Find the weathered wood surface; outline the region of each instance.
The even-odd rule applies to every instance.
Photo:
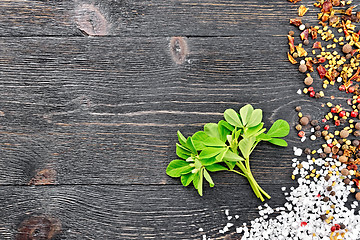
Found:
[[[49,36],[53,35],[68,36],[81,35],[85,33],[99,35],[140,36],[167,36],[171,35],[194,36],[233,36],[241,34],[242,30],[264,34],[265,32],[261,30],[266,28],[275,32],[279,27],[287,24],[289,16],[295,13],[296,9],[287,2],[282,0],[265,1],[239,0],[222,1],[208,0],[194,1],[190,0],[172,1],[157,0],[153,1],[140,0],[132,1],[128,0],[124,1],[109,0],[83,1],[76,0],[70,1],[31,1],[21,0],[11,1],[1,0],[0,5],[0,35],[11,36]]]
[[[228,108],[238,108],[247,103],[263,108],[265,126],[279,118],[286,119],[293,126],[297,118],[294,106],[301,104],[305,113],[319,119],[324,111],[320,106],[327,98],[316,100],[297,95],[296,91],[303,86],[301,74],[286,60],[288,22],[288,18],[295,16],[297,6],[284,1],[105,1],[92,2],[78,1],[3,1],[0,6],[0,131],[0,239],[16,239],[18,230],[27,219],[42,216],[56,217],[61,224],[61,230],[55,239],[199,239],[203,236],[197,229],[203,228],[208,237],[222,239],[226,237],[217,232],[228,222],[223,211],[229,208],[231,214],[241,216],[235,223],[249,222],[257,216],[256,208],[260,203],[255,197],[245,179],[228,173],[214,173],[215,188],[205,188],[205,196],[201,199],[193,189],[180,186],[179,180],[170,178],[165,173],[166,165],[175,157],[176,130],[180,129],[186,136],[198,130],[206,123],[221,120],[221,113]],[[260,145],[253,154],[253,170],[255,177],[273,197],[268,203],[273,206],[280,206],[285,200],[279,188],[295,184],[290,180],[292,147],[301,145],[292,128],[288,141],[291,147],[283,149],[266,144]],[[301,147],[310,146],[311,142],[305,142]],[[85,37],[91,35],[106,35],[101,37]],[[311,11],[307,18],[316,15]]]

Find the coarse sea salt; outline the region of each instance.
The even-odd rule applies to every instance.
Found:
[[[360,239],[360,216],[353,210],[358,206],[358,202],[353,202],[350,206],[350,210],[345,204],[350,193],[351,183],[350,186],[343,183],[343,177],[332,176],[327,182],[324,177],[315,178],[318,180],[311,181],[304,178],[310,171],[302,169],[301,176],[298,180],[299,186],[290,188],[290,191],[286,197],[287,202],[281,207],[277,207],[275,211],[279,215],[275,218],[268,218],[264,211],[259,209],[259,213],[260,217],[254,220],[249,228],[236,228],[236,233],[243,233],[242,240],[265,240],[269,239],[298,240],[333,240],[336,233],[340,236],[343,234],[342,240],[356,240]],[[335,223],[344,224],[346,228],[332,233],[331,228]],[[327,212],[327,218],[332,217],[330,225],[319,217]],[[331,185],[336,193],[336,196],[331,196],[329,192],[326,188]],[[302,165],[310,169],[312,161],[303,161]],[[267,206],[266,213],[274,211],[271,207]],[[330,197],[328,202],[323,201],[323,197]],[[322,173],[331,169],[323,167]],[[325,162],[321,159],[316,159],[315,162]],[[299,151],[298,148],[294,148],[294,152]],[[287,188],[282,187],[282,192]],[[335,171],[340,170],[336,166]],[[332,204],[336,208],[331,208]],[[330,158],[325,160],[331,160]]]

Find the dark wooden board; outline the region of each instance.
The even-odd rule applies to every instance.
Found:
[[[265,125],[270,125],[275,119],[284,118],[294,125],[297,117],[293,109],[302,98],[294,92],[302,86],[299,74],[283,78],[286,73],[292,71],[294,67],[285,63],[285,58],[276,47],[270,48],[262,44],[262,38],[254,38],[252,43],[239,37],[225,38],[186,38],[189,52],[183,65],[172,61],[168,38],[73,38],[19,39],[14,44],[11,38],[2,38],[0,45],[1,57],[0,61],[1,87],[5,93],[0,96],[1,108],[3,112],[0,141],[4,149],[1,154],[0,184],[27,184],[40,169],[51,168],[57,172],[56,182],[60,184],[143,184],[175,183],[163,173],[167,163],[176,157],[175,152],[176,132],[179,128],[186,136],[200,129],[206,123],[222,120],[221,113],[228,108],[237,108],[247,103],[263,108]],[[280,161],[272,158],[280,149],[263,143],[255,153],[254,158],[255,174],[261,182],[277,181],[282,182],[287,181],[290,168],[289,162],[292,157],[292,148],[285,149]],[[284,37],[274,37],[268,40],[274,44],[278,41],[286,45]],[[275,179],[265,177],[272,175],[274,169],[278,169],[280,173]],[[235,182],[231,176],[224,181]]]
[[[101,1],[28,1],[24,0],[14,1],[1,0],[0,5],[0,36],[70,36],[86,34],[96,35],[131,36],[234,36],[254,32],[260,35],[265,35],[275,31],[288,23],[288,18],[296,13],[296,7],[283,0],[266,1],[238,0],[225,1],[209,0],[193,1],[189,0],[175,1],[166,1],[160,0],[152,1],[140,0],[132,1],[128,0],[122,1],[111,0]],[[270,30],[265,32],[260,29]]]
[[[304,113],[319,120],[326,111],[320,104],[329,101],[331,94],[346,99],[333,86],[324,99],[311,99],[295,92],[303,87],[303,76],[287,61],[286,54],[288,49],[286,33],[295,28],[288,25],[288,19],[295,17],[297,6],[284,0],[264,1],[217,1],[211,0],[185,1],[8,1],[0,1],[0,153],[0,239],[15,239],[18,230],[27,220],[42,216],[58,219],[62,226],[58,239],[201,239],[200,226],[211,239],[227,238],[218,232],[228,221],[223,211],[229,208],[232,215],[238,214],[237,226],[258,217],[256,207],[261,203],[255,197],[245,179],[230,173],[214,173],[215,188],[205,187],[205,197],[199,197],[194,189],[182,187],[178,179],[173,179],[165,175],[166,165],[175,157],[176,130],[180,130],[187,136],[201,129],[204,123],[221,121],[223,111],[228,108],[238,108],[247,103],[263,108],[265,127],[280,117],[286,120],[294,127],[298,118],[294,106],[302,104]],[[290,178],[292,170],[293,146],[317,148],[322,144],[307,141],[301,145],[292,127],[288,140],[290,147],[283,149],[267,144],[259,145],[252,156],[252,168],[256,179],[273,198],[268,202],[273,208],[285,203],[280,187],[296,185]],[[315,24],[316,13],[313,8],[304,18]],[[229,236],[235,239],[239,237],[232,228]],[[315,78],[315,87],[319,88],[322,83]],[[309,8],[313,1],[303,0]],[[103,35],[100,37],[87,37],[87,35]]]
[[[223,239],[224,235],[218,232],[229,222],[236,224],[227,234],[233,237],[240,236],[235,234],[235,226],[240,227],[243,219],[253,219],[259,216],[257,208],[259,201],[247,201],[248,195],[253,193],[248,185],[228,186],[222,186],[207,192],[203,198],[198,197],[196,192],[189,188],[168,185],[158,186],[142,186],[138,185],[118,186],[113,185],[91,186],[74,185],[70,186],[17,187],[9,186],[0,188],[0,220],[0,233],[1,239],[15,239],[18,233],[18,226],[30,219],[39,216],[46,218],[55,218],[61,225],[61,232],[55,239],[190,239],[202,239],[202,235],[206,234],[213,239]],[[264,187],[272,190],[268,192],[275,197],[269,202],[274,208],[284,203],[284,198],[279,185],[265,185]],[[234,219],[228,220],[225,214],[226,208]],[[242,192],[235,199],[233,195],[238,192]],[[239,219],[235,220],[235,215],[239,215]],[[203,228],[204,232],[200,232],[199,228]],[[40,229],[40,233],[47,232]]]

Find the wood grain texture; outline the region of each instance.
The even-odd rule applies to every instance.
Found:
[[[127,36],[172,36],[176,35],[187,36],[236,36],[251,32],[263,35],[267,33],[260,29],[268,29],[269,33],[274,32],[280,27],[288,24],[288,18],[296,14],[296,6],[282,0],[267,1],[237,0],[224,1],[208,0],[195,1],[191,0],[171,1],[156,0],[152,1],[141,0],[133,1],[128,0],[124,1],[109,0],[83,1],[79,0],[65,1],[33,1],[19,0],[13,1],[1,0],[0,5],[0,36],[78,36],[83,34],[98,35]]]
[[[345,99],[335,88],[328,88],[324,99],[310,99],[296,94],[297,89],[303,88],[303,76],[286,60],[287,44],[286,33],[294,28],[288,25],[288,19],[296,16],[297,6],[284,0],[264,1],[239,0],[223,1],[208,0],[154,1],[78,1],[50,1],[0,0],[0,239],[16,239],[19,230],[27,229],[29,222],[41,222],[44,229],[62,230],[54,239],[201,239],[200,226],[211,239],[223,239],[227,237],[217,232],[228,222],[223,210],[230,209],[231,214],[240,216],[236,223],[248,222],[258,216],[256,208],[259,204],[245,179],[228,173],[213,174],[215,188],[205,187],[205,197],[199,197],[194,189],[182,187],[178,179],[173,179],[165,175],[166,165],[175,157],[176,130],[180,130],[187,136],[201,129],[204,123],[220,121],[225,108],[239,108],[248,102],[263,109],[265,126],[280,118],[287,120],[293,128],[298,118],[293,107],[303,105],[303,113],[319,120],[326,110],[320,106],[333,95]],[[285,202],[279,187],[295,185],[290,179],[293,155],[292,146],[299,146],[300,142],[292,128],[288,140],[290,147],[283,149],[267,144],[259,145],[252,156],[252,168],[256,179],[273,198],[268,202],[273,208]],[[316,11],[310,11],[303,19],[315,23]],[[232,228],[228,236],[235,240],[239,237]],[[320,147],[307,140],[300,146]],[[319,88],[322,82],[315,79],[314,87]],[[302,0],[309,7],[312,1]]]
[[[0,160],[2,165],[0,179],[0,184],[27,184],[39,170],[50,168],[56,171],[56,183],[63,184],[151,184],[176,183],[165,175],[164,170],[170,160],[176,158],[174,149],[177,129],[188,135],[201,128],[207,122],[216,122],[222,119],[221,113],[228,108],[238,108],[248,102],[264,109],[265,125],[270,125],[275,119],[284,118],[293,125],[297,119],[294,109],[301,97],[294,92],[303,85],[296,79],[300,73],[284,78],[285,73],[294,70],[276,50],[253,42],[262,41],[262,38],[255,38],[247,43],[240,38],[189,38],[185,40],[190,50],[184,63],[180,65],[172,61],[169,46],[170,38],[96,38],[92,39],[76,38],[32,38],[18,39],[15,44],[11,38],[2,38],[0,45],[0,55],[1,87],[5,93],[0,96],[1,108],[3,112],[0,141],[3,147]],[[255,176],[262,182],[276,181],[281,182],[287,181],[291,167],[287,162],[293,157],[291,148],[285,149],[280,161],[274,161],[273,157],[279,149],[263,143],[254,155]],[[283,169],[275,179],[267,178],[272,175],[273,169]],[[270,41],[286,43],[281,37],[273,37]],[[230,177],[226,181],[234,182],[236,178]],[[271,62],[262,56],[270,56]],[[260,57],[253,52],[261,52]],[[246,52],[251,47],[254,51]],[[296,140],[289,138],[290,143]]]
[[[61,232],[55,239],[189,239],[201,239],[203,234],[214,239],[224,239],[223,234],[219,234],[219,230],[223,228],[227,222],[231,222],[238,226],[242,225],[242,219],[252,219],[259,217],[257,207],[259,202],[253,201],[246,201],[247,195],[252,193],[249,185],[225,186],[208,191],[203,198],[198,197],[196,192],[191,189],[180,186],[115,186],[104,185],[100,186],[72,186],[18,187],[9,186],[0,188],[0,220],[0,239],[14,239],[22,222],[37,216],[45,216],[56,218],[61,225]],[[270,193],[275,197],[268,203],[275,207],[284,203],[284,198],[279,185],[265,185],[265,188],[271,188]],[[234,219],[228,220],[225,212],[227,208]],[[242,194],[235,198],[233,194],[241,190]],[[240,236],[233,233],[227,232],[234,238]],[[235,219],[234,215],[239,215],[239,220]],[[204,228],[203,232],[199,232],[199,228]]]

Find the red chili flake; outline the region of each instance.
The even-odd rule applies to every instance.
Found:
[[[288,59],[292,64],[296,64],[297,62],[292,56],[289,52],[287,53]]]
[[[320,10],[324,13],[330,13],[332,9],[332,4],[330,0],[326,0],[323,4],[322,6],[322,10]]]
[[[349,36],[349,34],[344,21],[342,21],[343,29],[345,36]]]
[[[356,103],[360,103],[360,97],[358,97],[356,101],[358,102]]]
[[[320,64],[317,68],[317,70],[321,79],[326,75],[326,69],[321,65]]]
[[[320,193],[319,195],[318,193],[317,197],[321,197]]]
[[[327,60],[326,59],[325,57],[321,57],[319,58],[318,59],[318,63],[323,63]]]
[[[334,145],[331,143],[327,144],[328,146],[328,147],[332,148]]]
[[[337,113],[337,108],[333,107],[332,109],[331,107],[331,113]]]
[[[346,15],[351,16],[352,14],[352,9],[356,6],[351,6],[353,7],[349,7],[345,12]]]
[[[293,37],[289,35],[288,34],[288,39],[289,43],[288,43],[290,47],[290,52],[291,54],[294,53],[295,49],[294,41],[294,37]]]
[[[317,29],[316,29],[313,27],[311,27],[310,32],[312,39],[317,39]]]
[[[307,59],[306,64],[308,71],[313,72],[314,70],[313,65],[309,59],[308,61]]]
[[[300,226],[301,224],[301,227],[305,227],[307,224],[307,222],[303,222],[305,221],[301,222]]]
[[[298,27],[302,24],[302,23],[301,19],[290,19],[290,24],[294,25]]]
[[[352,111],[351,113],[351,117],[357,118],[356,117],[358,116],[358,112]]]
[[[301,138],[305,136],[305,132],[303,131],[299,131],[298,134],[299,137]]]
[[[322,49],[321,42],[318,41],[314,43],[312,47],[312,48],[317,49]]]
[[[344,85],[340,85],[339,88],[340,91],[345,91],[346,89]]]
[[[340,126],[340,122],[341,124],[340,120],[336,120],[335,122],[335,126]]]
[[[334,226],[331,227],[331,232],[335,232],[336,231],[336,227]]]
[[[359,180],[357,179],[353,179],[353,181],[356,185],[359,189]],[[355,166],[355,165],[354,164],[354,166]]]
[[[349,80],[350,81],[354,80],[358,81],[360,72],[360,68],[359,66],[356,72]]]
[[[344,111],[340,111],[339,116],[340,117],[344,117],[346,114],[346,112]]]
[[[323,124],[324,123],[328,121],[324,118],[321,120]]]
[[[308,90],[309,92],[314,91],[314,88],[313,87],[309,87]]]
[[[300,34],[301,40],[307,40],[308,38],[309,33],[309,29],[306,29]]]
[[[312,91],[309,93],[310,97],[314,97],[316,93],[314,92],[316,91]]]
[[[302,0],[287,0],[290,2],[294,3],[294,4],[301,1]]]
[[[329,130],[330,126],[329,125],[325,125],[324,128],[324,130],[327,130],[325,131]]]
[[[348,92],[353,93],[355,90],[354,86],[352,86],[348,88]]]

